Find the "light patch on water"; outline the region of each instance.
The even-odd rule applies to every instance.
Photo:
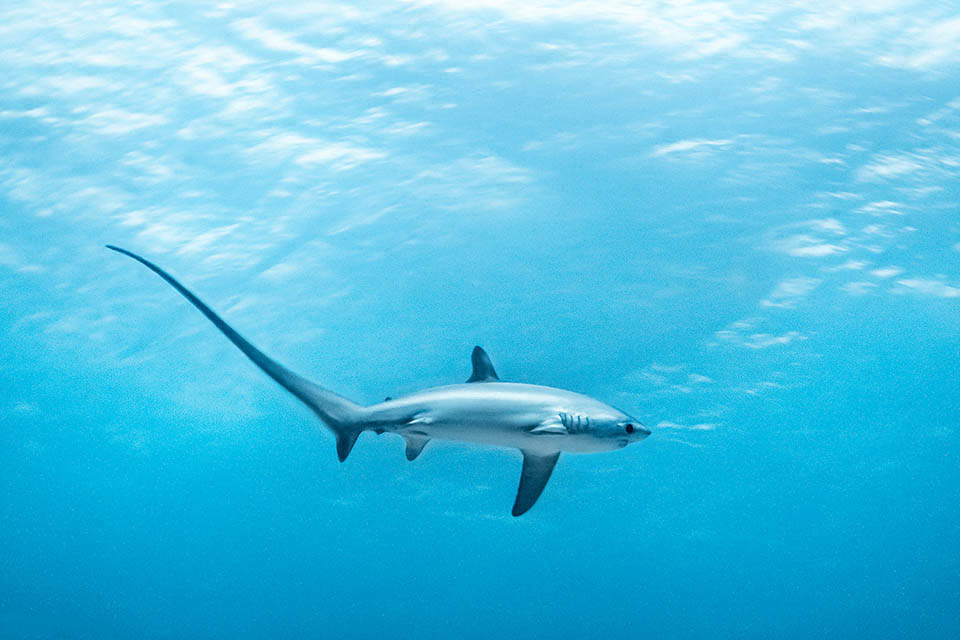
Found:
[[[670,421],[660,421],[654,428],[658,429],[684,430],[689,431],[711,431],[717,429],[718,424],[712,423],[682,424]]]
[[[733,144],[733,140],[727,139],[716,140],[698,139],[692,140],[684,140],[662,145],[656,147],[651,154],[654,157],[658,157],[672,154],[702,151],[711,148],[722,148],[727,147]]]
[[[960,297],[960,288],[951,285],[941,280],[928,278],[909,278],[895,281],[897,286],[892,289],[892,293],[912,293],[943,298],[956,298]]]
[[[765,307],[780,308],[792,308],[802,301],[819,286],[822,280],[808,277],[787,278],[776,285],[776,286],[760,304]]]
[[[904,269],[894,266],[889,266],[872,270],[869,273],[874,276],[880,278],[889,278],[900,274],[904,272]]]
[[[842,292],[855,296],[860,296],[867,295],[872,290],[876,288],[877,284],[872,282],[858,281],[854,281],[843,284],[840,288]]]

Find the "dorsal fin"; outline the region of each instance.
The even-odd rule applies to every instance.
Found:
[[[475,346],[472,352],[471,358],[472,362],[472,375],[467,381],[468,383],[479,382],[491,382],[499,380],[492,363],[486,352],[480,346]]]

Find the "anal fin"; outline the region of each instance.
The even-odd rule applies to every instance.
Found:
[[[344,462],[352,450],[361,431],[359,430],[340,430],[335,431],[336,439],[336,448],[339,461]]]
[[[531,508],[536,502],[548,482],[559,456],[560,452],[545,455],[533,453],[522,449],[523,459],[523,465],[515,503],[512,510],[512,516],[520,516]]]

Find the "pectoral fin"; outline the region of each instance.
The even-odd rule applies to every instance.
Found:
[[[429,441],[429,438],[425,436],[415,435],[403,435],[406,445],[406,457],[408,461],[412,461],[416,459]]]
[[[516,499],[512,511],[512,516],[520,516],[531,508],[540,496],[550,477],[561,452],[545,455],[533,453],[522,449],[523,459],[523,466]]]
[[[554,421],[547,421],[529,430],[530,434],[538,435],[545,434],[565,435],[569,433],[566,427],[558,422]]]

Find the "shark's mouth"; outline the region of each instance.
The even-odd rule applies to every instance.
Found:
[[[630,442],[626,439],[618,439],[616,443],[618,448],[622,448],[626,447],[629,443]]]

